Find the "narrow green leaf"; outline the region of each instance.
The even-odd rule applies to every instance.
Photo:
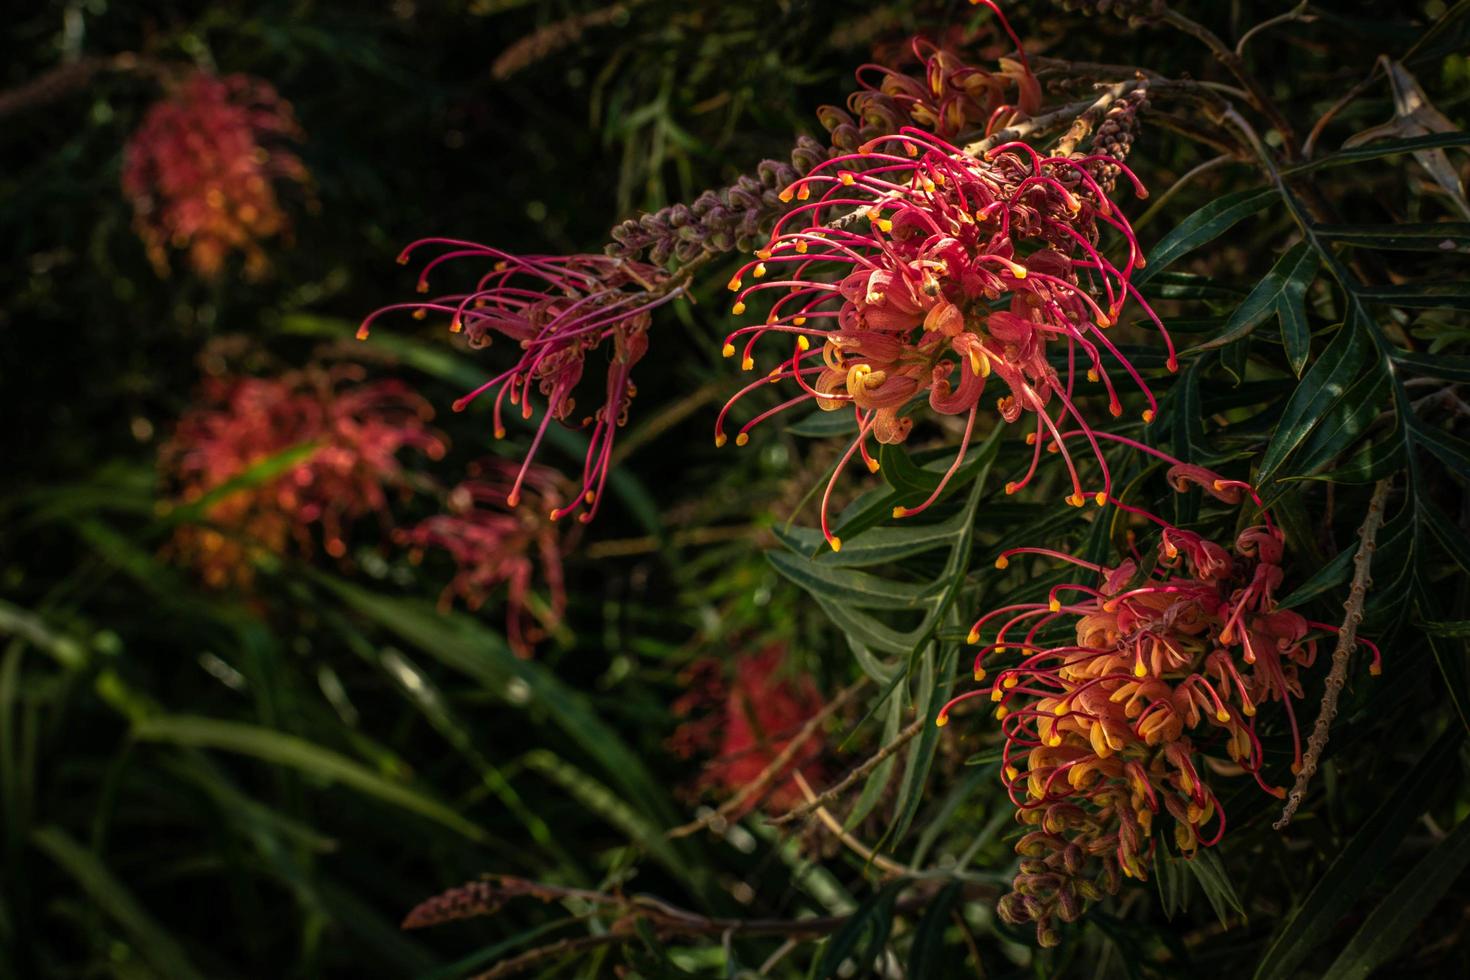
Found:
[[[1291,176],[1319,169],[1368,161],[1398,154],[1470,144],[1470,133],[1455,132],[1451,133],[1439,133],[1418,137],[1382,141],[1339,151],[1331,155],[1281,170],[1282,176]]]
[[[832,566],[786,552],[773,550],[767,553],[769,563],[785,577],[814,595],[822,597],[831,602],[871,609],[915,609],[933,590],[933,585],[894,582],[866,572]]]
[[[1372,912],[1325,974],[1335,980],[1366,980],[1374,970],[1387,963],[1470,863],[1470,819],[1465,819],[1410,870]]]
[[[924,914],[915,928],[908,959],[908,976],[915,979],[942,975],[944,964],[948,964],[951,959],[945,952],[944,935],[950,923],[950,916],[960,896],[962,882],[955,881],[945,886],[926,907]]]
[[[477,842],[486,840],[485,832],[446,805],[410,787],[391,781],[359,763],[337,753],[295,736],[247,724],[199,716],[173,715],[141,719],[134,724],[133,736],[140,741],[166,742],[195,748],[223,750],[253,757],[272,764],[288,767],[328,782],[339,782],[358,791],[432,820]]]
[[[177,940],[154,919],[129,890],[101,861],[93,852],[83,847],[62,829],[55,826],[43,826],[31,834],[31,842],[46,854],[70,876],[88,897],[93,905],[118,924],[144,958],[164,977],[185,979],[202,977]]]
[[[784,430],[793,435],[810,438],[829,438],[841,435],[856,434],[858,427],[857,422],[852,412],[826,411],[818,409],[787,425]]]
[[[1450,254],[1470,254],[1470,222],[1424,222],[1381,225],[1320,225],[1316,227],[1316,234],[1330,241],[1351,246],[1390,250],[1428,251]]]
[[[1362,328],[1350,321],[1340,329],[1338,335],[1304,377],[1286,407],[1261,462],[1256,485],[1266,486],[1290,455],[1325,417],[1329,409],[1341,399],[1366,362],[1369,355],[1369,345]]]
[[[812,976],[821,980],[837,976],[842,964],[851,957],[856,964],[858,976],[867,974],[872,963],[886,942],[892,926],[893,910],[898,890],[905,884],[900,880],[888,884],[862,904],[860,908],[850,916],[824,944],[821,957],[813,966]]]
[[[1306,957],[1328,938],[1333,927],[1390,862],[1405,833],[1432,800],[1432,787],[1444,784],[1458,748],[1461,730],[1453,727],[1430,749],[1396,787],[1385,791],[1383,803],[1370,815],[1356,835],[1337,850],[1337,856],[1290,918],[1284,923],[1255,972],[1255,980],[1289,980]]]
[[[1360,301],[1382,303],[1403,308],[1445,308],[1470,312],[1470,283],[1459,281],[1455,282],[1418,282],[1372,287],[1360,286],[1355,291]]]
[[[1182,862],[1198,881],[1222,926],[1230,928],[1229,913],[1233,911],[1243,917],[1247,914],[1217,853],[1213,850],[1201,849],[1194,856]]]
[[[1300,312],[1301,323],[1305,328],[1304,296],[1317,273],[1320,261],[1308,242],[1302,241],[1287,250],[1233,312],[1219,335],[1198,346],[1194,350],[1205,350],[1223,347],[1247,335],[1273,315],[1277,315],[1283,307]]]
[[[1413,371],[1446,380],[1470,382],[1470,357],[1460,357],[1444,355],[1428,355],[1400,351],[1393,354],[1394,363]]]
[[[1273,187],[1234,193],[1217,199],[1185,218],[1147,253],[1148,264],[1134,279],[1134,284],[1140,286],[1161,272],[1177,259],[1214,239],[1242,220],[1262,210],[1279,196]]]
[[[863,567],[902,559],[953,543],[955,536],[962,532],[964,519],[969,516],[962,512],[943,521],[929,524],[906,521],[903,526],[870,528],[853,537],[844,537],[842,551],[832,552],[819,529],[801,527],[783,528],[778,526],[773,529],[775,536],[788,548],[800,556],[814,556],[815,563],[837,567]]]

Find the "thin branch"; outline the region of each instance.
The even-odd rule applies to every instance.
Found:
[[[1357,630],[1363,618],[1363,608],[1371,581],[1371,563],[1376,544],[1376,536],[1382,525],[1390,481],[1385,479],[1378,482],[1371,497],[1367,514],[1359,530],[1360,543],[1354,558],[1354,572],[1350,593],[1344,605],[1346,616],[1339,632],[1320,710],[1299,771],[1281,816],[1273,826],[1279,831],[1286,827],[1303,801],[1308,784],[1315,773],[1328,740],[1330,726],[1337,713],[1339,695],[1345,684],[1349,659],[1356,648]]]
[[[882,747],[872,756],[855,767],[835,784],[813,799],[770,821],[774,825],[778,826],[807,817],[816,810],[833,802],[853,785],[873,771],[880,764],[896,752],[922,730],[927,720],[919,717],[898,734],[895,739]]]
[[[1132,228],[1136,231],[1148,223],[1174,195],[1196,177],[1232,161],[1237,158],[1232,154],[1222,154],[1205,161],[1190,170],[1177,179],[1173,184],[1153,201],[1149,208],[1137,219],[1132,222]]]
[[[1091,134],[1110,106],[1119,98],[1140,84],[1138,80],[1128,82],[1120,82],[1107,86],[1093,103],[1076,116],[1071,125],[1056,144],[1055,155],[1062,157],[1071,156],[1080,142]]]
[[[1243,57],[1245,46],[1256,36],[1266,30],[1284,23],[1295,21],[1310,23],[1317,19],[1316,15],[1310,12],[1310,4],[1307,0],[1303,0],[1296,7],[1289,11],[1263,21],[1246,31],[1237,42],[1235,53],[1237,57]]]
[[[1070,120],[1093,104],[1095,100],[1090,99],[1071,103],[1039,116],[1027,119],[964,147],[964,151],[971,156],[981,156],[996,146],[1019,140],[1056,127]],[[1133,81],[1123,83],[1127,92],[1141,83]]]
[[[798,752],[816,733],[827,719],[866,687],[868,679],[864,677],[841,691],[816,714],[808,720],[785,747],[758,775],[722,804],[694,821],[667,831],[666,838],[675,839],[694,834],[728,818],[758,794],[762,794],[793,760]]]
[[[821,804],[805,779],[799,772],[794,772],[793,777],[802,793],[807,799],[807,805],[813,807],[816,816],[828,831],[840,842],[869,863],[892,875],[905,877],[917,874],[915,870],[894,861],[868,847],[851,835],[833,815]]]
[[[1252,74],[1246,71],[1242,58],[1208,28],[1179,13],[1166,5],[1161,5],[1156,15],[1162,22],[1194,37],[1211,50],[1217,60],[1241,83],[1249,97],[1250,104],[1267,118],[1282,138],[1284,154],[1288,161],[1294,161],[1298,155],[1296,135],[1292,126]]]

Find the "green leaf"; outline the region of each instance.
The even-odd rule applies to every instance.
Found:
[[[1298,606],[1330,591],[1347,582],[1351,574],[1356,547],[1351,547],[1344,550],[1333,559],[1325,564],[1305,582],[1280,601],[1279,605],[1284,608],[1290,608]]]
[[[1470,254],[1470,222],[1424,222],[1381,225],[1319,225],[1316,229],[1317,235],[1330,241],[1350,246],[1389,250],[1429,251],[1450,254]]]
[[[852,412],[832,411],[825,411],[818,409],[787,425],[784,430],[795,436],[814,438],[830,438],[841,435],[854,435],[859,427]]]
[[[253,757],[272,764],[287,767],[328,782],[339,782],[358,791],[432,820],[478,842],[486,841],[487,835],[481,828],[461,816],[450,807],[412,788],[390,780],[351,759],[295,736],[248,724],[197,716],[174,715],[152,717],[135,721],[132,735],[140,741],[167,742],[194,748],[223,750]]]
[[[115,921],[137,947],[139,953],[164,977],[185,979],[203,977],[192,963],[181,945],[153,918],[128,889],[90,850],[84,848],[62,829],[55,826],[43,826],[32,833],[31,842],[60,866],[86,894],[93,906]]]
[[[1297,909],[1284,924],[1256,970],[1255,980],[1290,980],[1304,959],[1329,937],[1333,927],[1388,865],[1407,831],[1432,800],[1432,787],[1445,784],[1447,774],[1454,770],[1461,730],[1457,726],[1444,734],[1395,788],[1384,790],[1384,800],[1353,838],[1337,849],[1336,857]]]
[[[816,563],[839,567],[863,567],[902,559],[953,543],[956,536],[962,532],[966,515],[962,512],[939,522],[922,525],[908,520],[904,526],[871,528],[851,538],[844,538],[841,552],[831,552],[819,529],[801,527],[783,528],[778,526],[773,529],[777,539],[798,555],[813,556]]]
[[[952,959],[945,951],[944,934],[950,924],[950,916],[960,896],[963,883],[956,881],[945,886],[926,907],[924,914],[915,928],[908,959],[908,976],[914,979],[941,975],[943,969]]]
[[[934,590],[933,584],[900,583],[854,569],[836,567],[781,551],[766,552],[770,564],[785,577],[817,597],[831,602],[871,609],[916,609]]]
[[[1299,321],[1303,332],[1306,328],[1304,300],[1307,289],[1315,278],[1319,267],[1318,258],[1308,242],[1302,241],[1288,249],[1277,261],[1266,275],[1236,308],[1219,335],[1198,346],[1195,351],[1219,348],[1248,335],[1258,326],[1273,315],[1279,316],[1283,324],[1283,338],[1288,318]],[[1300,372],[1294,362],[1293,370]]]
[[[1372,912],[1326,973],[1335,980],[1366,980],[1374,970],[1387,963],[1470,863],[1470,819],[1465,819],[1410,870]]]
[[[870,898],[844,922],[824,945],[821,956],[813,966],[812,976],[824,980],[836,976],[844,961],[850,958],[856,963],[858,975],[864,975],[887,941],[892,926],[893,910],[898,891],[905,883],[902,879],[888,884]],[[860,941],[863,947],[858,951]]]
[[[1279,196],[1273,187],[1238,192],[1216,199],[1184,219],[1147,253],[1148,264],[1133,280],[1135,285],[1140,286],[1161,272],[1177,259],[1216,238],[1245,218],[1262,210]]]
[[[1470,357],[1461,357],[1419,354],[1400,351],[1393,354],[1394,363],[1410,370],[1445,380],[1470,382]]]
[[[1334,154],[1281,170],[1282,176],[1291,176],[1329,167],[1334,167],[1368,161],[1399,154],[1439,148],[1470,145],[1470,134],[1462,132],[1432,134],[1420,137],[1380,141],[1362,146],[1341,150]]]
[[[1191,858],[1186,859],[1182,862],[1198,881],[1222,926],[1230,928],[1229,914],[1232,910],[1243,917],[1247,914],[1218,855],[1214,850],[1201,849]]]
[[[268,483],[309,458],[319,448],[317,443],[309,442],[288,447],[251,465],[241,472],[213,488],[195,500],[189,501],[169,511],[163,521],[166,526],[208,519],[209,511],[217,504],[238,492]]]
[[[1445,308],[1470,312],[1470,283],[1460,282],[1416,282],[1374,287],[1358,286],[1355,291],[1360,301],[1382,303],[1403,308]]]
[[[1470,620],[1459,620],[1455,621],[1424,621],[1419,624],[1420,628],[1432,635],[1448,637],[1470,638]]]
[[[1286,407],[1261,462],[1256,482],[1258,486],[1266,486],[1292,453],[1320,423],[1332,407],[1339,402],[1368,359],[1370,346],[1362,328],[1350,321],[1341,328],[1338,335],[1304,377]]]

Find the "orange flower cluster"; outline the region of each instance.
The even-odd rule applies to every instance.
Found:
[[[407,490],[406,475],[398,456],[404,449],[414,449],[434,460],[443,456],[446,443],[427,425],[433,414],[428,403],[397,381],[364,382],[360,366],[339,364],[264,378],[226,376],[206,380],[199,402],[184,415],[160,457],[160,466],[183,504],[202,504],[205,524],[181,526],[170,547],[181,561],[195,568],[209,587],[246,586],[254,579],[252,555],[312,552],[318,534],[328,555],[339,558],[347,554],[346,532],[351,523],[371,513],[386,521],[390,489]],[[272,469],[277,461],[290,461],[283,472]],[[305,454],[292,461],[295,449]]]
[[[1001,555],[998,568],[1020,553],[1059,557],[1095,574],[1095,581],[1053,587],[1046,602],[1005,606],[981,617],[970,634],[973,643],[996,622],[994,638],[983,646],[976,661],[975,679],[985,679],[984,659],[1010,654],[1019,659],[997,671],[989,686],[959,696],[939,714],[941,725],[954,704],[989,693],[1005,735],[1003,777],[1021,823],[1030,829],[1016,846],[1022,858],[1013,891],[1000,902],[999,913],[1008,923],[1034,922],[1042,946],[1059,942],[1056,923],[1074,921],[1091,902],[1116,891],[1123,876],[1144,880],[1158,846],[1155,822],[1167,819],[1175,846],[1186,857],[1221,840],[1226,817],[1206,771],[1247,773],[1274,796],[1286,793],[1263,779],[1264,756],[1256,725],[1259,708],[1275,701],[1283,706],[1293,742],[1293,772],[1301,765],[1301,741],[1291,701],[1303,695],[1299,672],[1311,666],[1318,652],[1313,630],[1335,631],[1278,605],[1285,539],[1263,511],[1267,523],[1241,531],[1231,550],[1147,515],[1163,527],[1156,560],[1145,571],[1141,557],[1107,568],[1043,549],[1016,548]],[[1239,504],[1250,487],[1174,460],[1169,481],[1180,490],[1199,484],[1224,502]]]
[[[134,208],[135,226],[159,275],[168,273],[168,249],[187,250],[189,264],[203,277],[216,277],[230,253],[243,253],[246,275],[259,278],[270,265],[260,243],[289,230],[289,220],[277,198],[274,181],[286,180],[305,185],[309,176],[299,157],[280,144],[302,138],[290,107],[267,82],[242,75],[219,77],[200,72],[187,77],[169,97],[152,106],[125,149],[122,185]]]

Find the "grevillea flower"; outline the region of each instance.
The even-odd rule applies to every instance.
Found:
[[[860,430],[827,487],[822,508],[822,531],[835,550],[841,544],[827,529],[827,499],[843,467],[856,452],[876,471],[867,442],[901,443],[910,435],[912,403],[924,398],[936,414],[968,416],[954,463],[926,502],[894,515],[905,517],[928,508],[963,461],[987,381],[994,374],[1006,386],[994,409],[1009,424],[1030,413],[1036,425],[1032,466],[1008,493],[1028,484],[1048,438],[1062,450],[1073,482],[1069,503],[1104,502],[1112,489],[1101,451],[1075,402],[1079,359],[1090,382],[1101,382],[1115,417],[1124,410],[1106,363],[1118,363],[1146,398],[1145,421],[1152,421],[1157,405],[1148,386],[1107,335],[1130,298],[1137,301],[1163,333],[1171,370],[1178,366],[1169,336],[1130,281],[1144,261],[1128,222],[1093,177],[1094,168],[1119,166],[1144,195],[1134,176],[1112,157],[1044,157],[1022,142],[998,146],[980,158],[918,129],[908,129],[823,163],[785,191],[801,203],[781,219],[767,245],[730,280],[737,317],[760,296],[773,296],[762,322],[737,329],[728,337],[723,353],[732,357],[743,339],[742,368],[753,369],[756,341],[772,335],[789,339],[791,348],[768,374],[735,394],[716,423],[716,445],[725,443],[724,420],[735,403],[767,382],[793,381],[800,390],[794,397],[741,426],[735,442],[745,444],[750,428],[777,412],[811,400],[824,410],[852,409]],[[1059,431],[1069,418],[1084,432],[1103,471],[1103,490],[1088,496]],[[1122,257],[1110,260],[1100,249],[1104,228],[1121,240]],[[1059,375],[1048,356],[1064,356],[1065,372]]]
[[[1285,539],[1263,511],[1266,523],[1241,531],[1230,550],[1148,515],[1162,527],[1155,563],[1131,559],[1109,568],[1039,548],[1012,548],[996,562],[1003,569],[1015,555],[1042,554],[1069,562],[1093,574],[1089,581],[1053,587],[1045,603],[1022,603],[993,610],[975,622],[969,641],[984,642],[974,663],[977,682],[987,680],[986,663],[1003,660],[987,687],[961,694],[939,713],[941,725],[954,705],[989,694],[1005,736],[1002,773],[1019,821],[1030,829],[1016,847],[1022,858],[1013,892],[1002,899],[998,912],[1011,923],[1034,922],[1042,945],[1057,943],[1056,921],[1073,922],[1091,902],[1118,889],[1122,876],[1145,879],[1155,848],[1156,820],[1167,816],[1176,848],[1187,856],[1222,839],[1227,819],[1206,773],[1247,772],[1267,791],[1281,798],[1286,790],[1266,783],[1257,720],[1261,708],[1279,702],[1293,742],[1293,772],[1300,766],[1303,751],[1292,702],[1303,695],[1299,672],[1311,666],[1318,651],[1313,631],[1336,631],[1277,604]],[[1241,503],[1250,486],[1171,459],[1170,482],[1179,490],[1200,485],[1227,503]],[[1376,674],[1379,652],[1370,644]]]
[[[397,381],[364,382],[362,368],[345,364],[284,374],[275,378],[223,377],[206,379],[198,402],[183,415],[173,436],[160,453],[160,465],[169,483],[178,488],[178,502],[188,504],[217,491],[201,516],[209,524],[182,526],[171,545],[172,553],[196,568],[208,586],[248,585],[253,576],[251,553],[313,552],[318,535],[327,554],[340,559],[347,553],[346,533],[353,522],[372,513],[387,521],[390,490],[407,488],[407,475],[398,455],[409,448],[436,460],[444,454],[444,441],[428,425],[433,412],[425,401]],[[306,453],[281,472],[260,480],[252,471],[288,456],[295,449]]]
[[[543,415],[521,468],[505,495],[509,506],[516,507],[546,430],[552,419],[591,430],[579,491],[566,503],[551,510],[553,521],[584,507],[578,519],[587,522],[595,515],[605,486],[617,429],[625,425],[636,390],[630,375],[646,352],[651,311],[684,293],[684,284],[673,284],[665,270],[641,262],[601,255],[518,256],[487,246],[446,239],[428,239],[410,245],[398,258],[405,265],[420,247],[439,247],[443,251],[425,264],[417,284],[420,293],[429,293],[429,274],[447,262],[470,259],[490,265],[468,292],[441,294],[420,302],[397,304],[374,312],[359,327],[358,339],[366,339],[372,322],[387,312],[407,310],[420,319],[432,313],[449,317],[451,332],[463,332],[472,347],[488,347],[498,335],[514,345],[516,359],[512,365],[454,403],[454,411],[462,411],[478,397],[495,389],[493,422],[496,439],[506,436],[501,414],[506,400],[528,420],[534,415],[533,396],[538,393],[546,400]],[[575,392],[583,376],[587,356],[601,348],[608,364],[605,384],[597,408],[588,416],[578,412]]]
[[[136,228],[157,271],[166,275],[168,248],[187,250],[189,263],[201,276],[216,277],[229,253],[242,252],[247,275],[259,277],[269,265],[261,243],[288,231],[289,221],[277,198],[275,181],[284,180],[304,185],[309,178],[303,163],[284,143],[301,140],[301,133],[290,108],[267,82],[244,75],[216,76],[201,72],[186,77],[168,97],[152,106],[125,149],[121,184],[134,209]]]
[[[447,608],[456,595],[472,610],[478,609],[502,584],[506,589],[506,629],[508,642],[518,655],[528,657],[534,645],[561,622],[567,602],[563,573],[561,536],[546,514],[563,506],[560,476],[546,467],[532,466],[526,471],[521,490],[524,495],[535,498],[532,507],[515,510],[504,504],[518,470],[513,463],[491,459],[471,468],[469,477],[448,494],[446,511],[394,533],[395,541],[410,549],[415,561],[421,560],[425,551],[435,549],[446,551],[458,570],[441,594],[440,605]],[[528,603],[538,577],[545,584],[548,600],[543,606]]]
[[[775,643],[758,652],[739,656],[733,664],[733,679],[726,679],[727,665],[715,659],[698,660],[681,677],[686,692],[673,704],[674,715],[685,718],[670,740],[670,747],[682,757],[708,758],[698,786],[727,796],[740,791],[768,768],[806,722],[820,711],[824,702],[812,679],[783,670],[787,657],[786,647]],[[798,749],[785,772],[800,771],[807,780],[821,780],[821,741],[813,738]],[[804,800],[793,777],[779,775],[764,803],[773,812],[788,810]]]

